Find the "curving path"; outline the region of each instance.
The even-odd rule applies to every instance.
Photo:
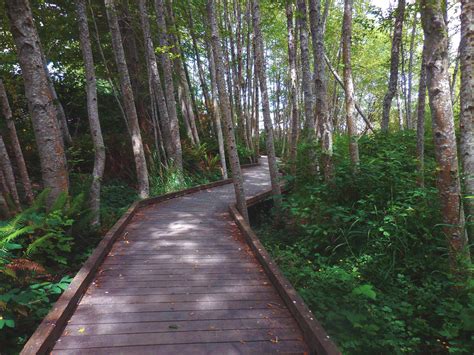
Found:
[[[239,230],[228,214],[228,206],[234,199],[233,184],[229,184],[180,197],[139,210],[115,244],[99,270],[95,281],[90,285],[53,350],[57,354],[231,354],[254,353],[306,353],[308,350],[299,327],[253,254],[243,240]],[[250,196],[268,189],[270,185],[266,158],[261,158],[262,165],[244,170],[246,194]]]

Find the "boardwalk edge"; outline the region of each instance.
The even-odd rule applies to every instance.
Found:
[[[280,270],[249,225],[244,219],[234,203],[229,206],[230,213],[243,235],[247,243],[251,248],[257,259],[263,267],[270,280],[275,287],[290,311],[296,320],[303,333],[304,338],[313,354],[320,354],[337,355],[342,353],[340,351],[299,295]],[[271,196],[272,191],[268,190],[247,199],[247,206],[251,206],[262,202]]]

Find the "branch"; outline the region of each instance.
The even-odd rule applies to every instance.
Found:
[[[344,84],[342,80],[338,74],[332,66],[326,54],[324,54],[324,58],[327,65],[333,75],[344,91],[345,93],[345,88]],[[366,124],[368,129],[370,129],[373,134],[374,130],[370,122],[366,116],[365,116],[360,107],[358,103],[354,100],[356,110],[357,110],[359,114],[363,119]]]

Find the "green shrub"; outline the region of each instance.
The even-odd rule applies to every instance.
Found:
[[[474,293],[472,281],[462,282],[453,278],[450,274],[447,245],[440,226],[440,208],[435,183],[435,164],[431,144],[427,140],[425,187],[417,186],[417,162],[415,158],[415,139],[413,131],[388,135],[380,134],[362,137],[359,142],[361,160],[360,171],[356,176],[352,173],[348,156],[346,138],[337,138],[335,148],[336,177],[331,186],[307,173],[307,154],[300,154],[310,147],[299,146],[298,177],[289,179],[292,189],[284,201],[287,212],[284,225],[262,224],[259,231],[265,244],[304,299],[345,353],[363,354],[396,353],[472,353],[474,349],[472,334],[474,327]]]

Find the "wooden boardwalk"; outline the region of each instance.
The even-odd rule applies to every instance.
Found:
[[[141,209],[135,215],[113,247],[52,350],[56,354],[231,354],[254,353],[309,353],[300,328],[252,252],[244,241],[240,231],[228,213],[228,206],[234,199],[233,184],[228,184],[173,199]],[[262,165],[244,170],[246,192],[249,197],[269,188],[267,159],[262,159]]]

